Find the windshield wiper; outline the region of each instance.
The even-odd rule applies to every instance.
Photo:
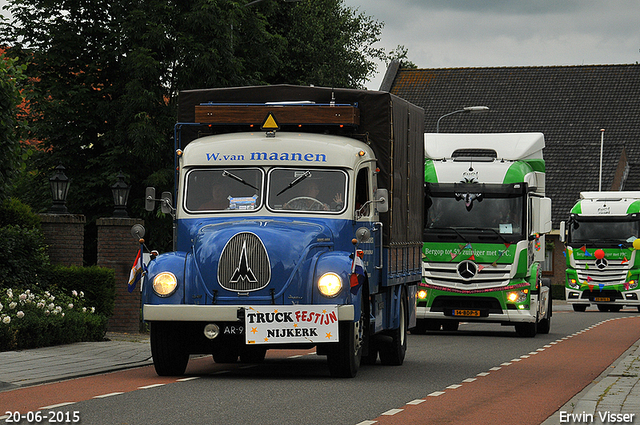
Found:
[[[469,241],[459,232],[454,228],[452,227],[431,227],[427,229],[430,230],[448,230],[452,231],[458,235],[462,240],[468,244],[469,244]]]
[[[293,187],[299,183],[303,180],[311,176],[311,174],[309,170],[308,170],[296,178],[291,182],[288,185],[288,186],[283,189],[279,192],[278,192],[276,196],[278,196]]]
[[[231,173],[226,170],[224,170],[222,174],[223,177],[229,177],[243,184],[255,189],[255,190],[259,190],[259,189],[250,183],[245,181],[244,179]]]

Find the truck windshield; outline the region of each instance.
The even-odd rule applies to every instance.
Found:
[[[468,192],[461,191],[453,185],[429,185],[429,191],[427,195],[425,213],[425,237],[430,240],[429,235],[448,233],[459,236],[465,239],[472,238],[474,234],[481,235],[481,239],[498,239],[504,242],[522,239],[525,233],[524,218],[524,192],[520,190],[508,190],[502,191],[488,190],[480,185]],[[499,185],[502,187],[510,185]]]
[[[609,243],[614,245],[625,244],[631,239],[639,237],[639,222],[637,219],[633,220],[626,218],[610,218],[606,220],[583,220],[579,218],[574,218],[571,223],[569,234],[569,242],[577,244]]]
[[[344,211],[345,207],[347,176],[345,172],[338,170],[297,169],[281,168],[275,168],[270,171],[268,179],[268,207],[273,210],[289,210],[293,212],[303,212],[338,213]]]
[[[263,172],[260,168],[229,168],[227,169],[198,169],[190,170],[187,174],[185,189],[184,206],[187,211],[199,213],[209,212],[258,210],[262,203]]]

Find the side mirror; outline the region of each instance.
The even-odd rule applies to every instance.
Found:
[[[156,192],[154,187],[147,187],[145,193],[145,210],[148,211],[153,211],[155,208],[156,195],[155,194]]]
[[[172,196],[171,192],[163,192],[161,198],[161,209],[162,213],[166,214],[170,214],[172,213],[174,209],[172,206]]]
[[[566,239],[566,225],[564,221],[561,221],[560,224],[560,241],[564,243]]]
[[[373,201],[376,203],[376,207],[379,213],[384,213],[388,212],[389,204],[389,195],[387,189],[377,189],[374,195],[375,200]]]

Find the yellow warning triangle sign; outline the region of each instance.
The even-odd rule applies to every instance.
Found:
[[[262,123],[261,130],[279,130],[279,125],[276,120],[272,113],[270,112]]]

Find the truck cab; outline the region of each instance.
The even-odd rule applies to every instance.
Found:
[[[514,326],[519,335],[530,337],[549,332],[551,313],[550,281],[541,278],[540,263],[544,260],[545,234],[551,230],[551,200],[545,197],[545,167],[542,155],[544,136],[540,133],[454,134],[425,134],[425,207],[423,261],[423,278],[418,295],[416,333],[432,330],[456,331],[461,321],[491,322]]]
[[[561,235],[566,246],[566,269],[565,292],[566,299],[575,311],[584,311],[590,306],[596,305],[599,311],[619,311],[625,306],[637,307],[640,312],[640,289],[637,282],[640,277],[640,264],[637,264],[637,250],[640,246],[640,192],[624,191],[609,191],[607,192],[580,192],[580,198],[570,212],[568,223],[561,223]]]

